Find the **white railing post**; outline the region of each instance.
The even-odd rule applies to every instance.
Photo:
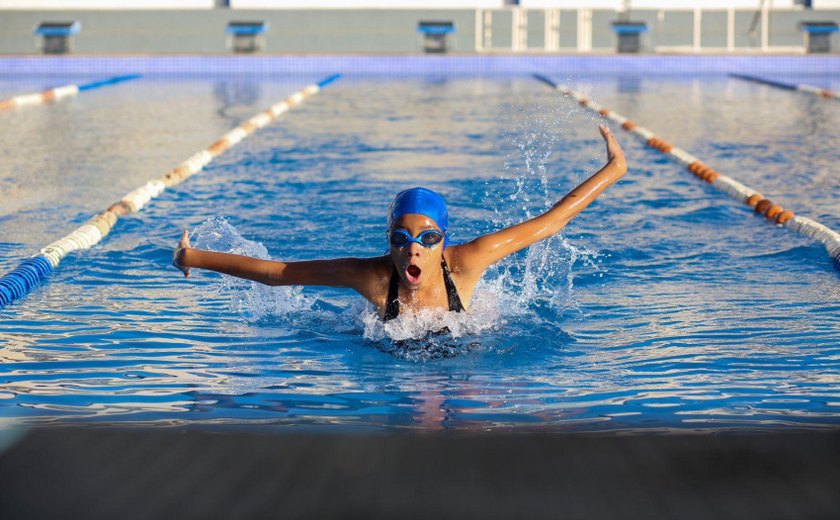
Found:
[[[526,9],[520,8],[520,34],[519,51],[526,51],[528,47],[528,13]]]
[[[592,50],[592,11],[589,9],[579,9],[577,12],[577,50],[580,52],[587,52]]]
[[[761,12],[761,29],[762,33],[761,38],[761,48],[763,52],[767,51],[769,47],[769,8],[767,2],[763,2]]]
[[[488,49],[492,48],[492,10],[488,10],[484,12],[484,17],[483,24],[484,22],[483,37],[484,41],[483,48]]]
[[[514,52],[521,52],[527,50],[527,12],[522,8],[517,7],[512,9],[512,35],[511,50]]]
[[[544,14],[545,20],[545,25],[544,34],[545,32],[544,50],[548,52],[553,51],[559,51],[560,27],[560,9],[546,9]]]

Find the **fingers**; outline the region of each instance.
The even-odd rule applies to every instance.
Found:
[[[190,248],[189,239],[189,235],[187,230],[185,230],[181,237],[178,245],[173,254],[173,260],[172,262],[173,266],[182,271],[185,277],[190,277],[190,267],[185,267],[181,264],[181,260],[186,249]]]
[[[606,144],[608,160],[611,161],[619,161],[623,166],[623,152],[615,137],[605,123],[599,123],[599,130]]]
[[[599,123],[599,131],[602,136],[606,141],[615,140],[614,136],[607,125],[603,123]]]

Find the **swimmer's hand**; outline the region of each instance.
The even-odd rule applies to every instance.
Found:
[[[603,123],[599,123],[599,130],[606,143],[608,162],[615,164],[623,174],[627,169],[623,151],[608,127]]]
[[[188,231],[186,229],[182,235],[178,245],[173,254],[173,260],[172,262],[173,266],[182,271],[186,277],[190,277],[190,268],[182,265],[182,261],[186,250],[190,248]]]

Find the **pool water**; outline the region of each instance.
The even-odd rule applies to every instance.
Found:
[[[439,191],[449,202],[452,239],[462,241],[539,214],[604,163],[605,153],[593,115],[529,77],[406,77],[383,80],[349,75],[238,145],[197,175],[121,221],[99,246],[67,256],[43,286],[0,312],[0,422],[1,426],[51,423],[312,429],[347,431],[402,430],[715,431],[837,428],[840,423],[840,292],[837,269],[819,243],[768,223],[616,128],[631,171],[556,237],[506,259],[487,272],[466,314],[428,313],[383,324],[352,291],[324,288],[269,288],[202,271],[185,280],[169,263],[181,230],[190,229],[197,246],[286,260],[384,254],[385,210],[396,191],[420,185]],[[320,77],[146,79],[92,91],[54,105],[4,113],[0,132],[0,273],[72,230],[128,192],[167,171],[239,123]],[[628,116],[717,169],[798,213],[840,230],[840,103],[716,76],[697,78],[616,74],[598,77],[541,71],[589,93],[600,104]],[[88,78],[26,77],[0,80],[0,98]],[[837,90],[840,76],[819,76],[809,82]],[[443,322],[450,333],[427,332]]]

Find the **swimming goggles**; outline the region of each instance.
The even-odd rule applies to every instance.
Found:
[[[426,248],[431,248],[442,242],[444,238],[444,234],[439,231],[431,229],[421,232],[416,238],[411,236],[409,233],[401,229],[397,229],[389,232],[389,241],[391,245],[400,248],[406,247],[412,243],[417,243]]]

